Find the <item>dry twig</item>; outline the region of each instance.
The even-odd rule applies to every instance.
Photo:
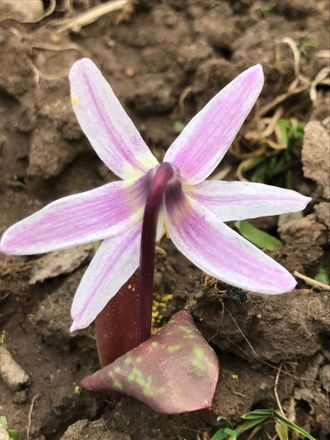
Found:
[[[284,413],[278,393],[278,385],[279,379],[282,369],[282,367],[283,363],[281,362],[276,375],[274,385],[274,393],[279,410],[281,414],[281,415],[285,417],[285,413]]]
[[[28,424],[27,428],[26,435],[27,440],[31,439],[30,438],[30,433],[32,421],[32,415],[34,407],[35,402],[39,397],[41,395],[37,394],[32,398],[31,405],[29,410],[28,419]]]
[[[316,87],[321,84],[325,85],[329,85],[330,81],[327,77],[328,77],[330,70],[328,66],[320,70],[313,79],[308,78],[300,73],[300,53],[297,44],[293,39],[286,37],[281,40],[280,44],[288,44],[292,51],[294,60],[294,67],[295,77],[288,87],[286,92],[278,96],[272,101],[264,106],[256,113],[255,118],[258,119],[280,104],[288,98],[305,90],[310,90],[310,97],[313,102],[317,99]]]
[[[314,288],[329,291],[330,289],[330,285],[320,282],[302,274],[297,271],[294,271],[293,274],[296,277],[302,280],[308,285]]]
[[[83,55],[86,56],[87,54],[86,50],[79,45],[75,43],[61,44],[56,44],[37,42],[33,42],[31,48],[33,49],[49,51],[63,51],[74,50],[79,52]]]
[[[57,29],[57,32],[62,32],[68,30],[79,32],[81,28],[94,22],[98,20],[102,16],[111,12],[122,9],[128,5],[130,0],[115,0],[113,1],[109,1],[96,6],[84,12],[73,18],[61,20],[62,25]]]

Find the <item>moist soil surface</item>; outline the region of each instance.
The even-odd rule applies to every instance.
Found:
[[[329,293],[325,285],[315,286],[312,281],[322,265],[326,271],[329,231],[329,192],[325,167],[329,137],[329,121],[327,117],[328,90],[324,82],[312,87],[311,82],[327,65],[328,2],[304,0],[279,1],[227,0],[164,1],[140,0],[86,23],[71,25],[72,20],[101,3],[93,0],[45,2],[22,0],[0,10],[0,232],[55,199],[99,186],[116,178],[95,154],[80,129],[72,110],[69,97],[68,70],[74,61],[84,56],[92,58],[100,68],[155,155],[160,159],[183,125],[219,90],[245,68],[260,62],[265,70],[265,86],[255,108],[214,177],[229,180],[252,176],[242,173],[241,164],[265,151],[275,151],[276,133],[260,135],[266,118],[293,118],[305,127],[305,134],[295,142],[296,155],[277,172],[262,179],[267,183],[284,186],[290,176],[290,187],[314,199],[301,216],[287,218],[280,228],[277,216],[258,219],[252,224],[281,239],[284,244],[279,251],[266,251],[289,270],[309,278],[305,281],[298,277],[297,289],[288,294],[272,297],[240,291],[205,275],[180,254],[165,238],[157,249],[155,296],[160,302],[166,294],[166,308],[159,310],[156,326],[164,324],[172,314],[186,306],[191,310],[196,324],[218,355],[222,367],[212,409],[172,416],[158,414],[131,398],[124,398],[116,404],[106,393],[91,393],[80,389],[79,384],[82,378],[99,368],[93,327],[70,335],[70,305],[77,286],[94,252],[93,245],[49,256],[23,257],[0,256],[0,347],[5,348],[30,378],[14,388],[0,380],[0,416],[6,416],[9,426],[18,430],[21,439],[129,439],[140,440],[209,439],[223,423],[222,416],[237,424],[241,415],[255,408],[282,408],[285,414],[319,439],[326,439],[330,429],[329,405],[330,335]],[[274,425],[268,422],[252,438],[265,439],[274,437]],[[304,89],[290,94],[290,86]]]

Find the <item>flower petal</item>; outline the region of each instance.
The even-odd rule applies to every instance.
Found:
[[[182,178],[193,184],[199,183],[212,173],[222,159],[254,104],[262,88],[264,80],[262,68],[259,64],[243,72],[231,82],[214,97],[209,102],[187,125],[165,154],[164,161],[170,162],[176,165],[180,171]]]
[[[296,284],[295,280],[288,271],[226,225],[218,220],[214,214],[185,195],[182,195],[180,200],[174,200],[167,196],[166,203],[167,216],[166,221],[166,227],[173,242],[180,251],[197,266],[205,272],[232,285],[255,292],[271,294],[283,293],[292,290]]]
[[[0,251],[10,254],[27,255],[47,252],[62,249],[92,241],[96,241],[122,232],[142,219],[144,205],[147,193],[146,188],[147,175],[133,182],[116,181],[86,192],[65,197],[51,203],[42,209],[12,226],[3,234],[0,244]]]
[[[157,225],[156,238],[156,242],[159,242],[163,236],[165,232],[164,228],[165,224],[165,214],[163,206],[161,206],[159,213]]]
[[[71,97],[74,110],[81,127],[96,152],[103,161],[115,174],[124,179],[130,179],[138,177],[157,165],[158,161],[152,154],[118,100],[110,86],[94,63],[90,60],[85,58],[78,61],[72,66],[69,77],[71,86]]]
[[[83,277],[76,293],[72,305],[71,312],[73,323],[71,327],[71,331],[87,327],[97,316],[111,299],[131,276],[137,268],[139,264],[140,253],[141,223],[132,228],[127,232],[114,236],[103,241]]]
[[[302,195],[295,191],[276,187],[260,183],[242,182],[233,182],[210,180],[187,188],[186,193],[196,201],[204,205],[222,221],[226,221],[239,220],[264,216],[277,215],[289,212],[294,212],[303,210],[312,199]]]

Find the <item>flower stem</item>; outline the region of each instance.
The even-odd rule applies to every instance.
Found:
[[[164,162],[158,166],[151,180],[149,192],[145,208],[142,227],[141,247],[140,268],[140,297],[138,308],[138,315],[139,343],[143,342],[150,337],[151,331],[152,309],[153,289],[155,258],[155,246],[159,213],[165,191],[168,183],[174,174],[174,170],[171,164]]]
[[[110,300],[106,306],[96,318],[96,337],[97,347],[100,363],[102,367],[110,364],[118,358],[137,346],[139,337],[139,331],[137,325],[137,313],[140,295],[139,292],[139,275],[137,270],[124,285],[120,289],[116,295]]]

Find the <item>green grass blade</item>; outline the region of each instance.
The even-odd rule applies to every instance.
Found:
[[[235,225],[241,234],[241,235],[261,249],[272,250],[274,251],[282,248],[283,244],[280,240],[266,232],[259,229],[255,227],[247,221],[239,221],[235,223]]]
[[[227,427],[226,428],[222,428],[215,433],[210,440],[236,440],[237,438],[237,431]]]

